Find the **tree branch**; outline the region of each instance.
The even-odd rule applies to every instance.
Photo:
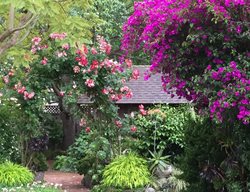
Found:
[[[7,38],[17,31],[23,30],[25,28],[35,19],[36,15],[31,14],[31,17],[25,21],[25,17],[23,17],[23,19],[19,22],[22,23],[26,23],[24,24],[23,25],[13,29],[9,29],[1,34],[0,37],[0,42],[2,42]]]
[[[29,27],[25,34],[20,38],[16,44],[19,44],[26,39],[26,37],[30,34],[31,30],[35,25],[38,18],[37,16],[34,20],[33,24]]]
[[[13,4],[12,2],[10,6],[9,17],[9,28],[7,29],[12,30],[14,28],[14,24],[15,12],[14,13],[15,9],[13,5]]]

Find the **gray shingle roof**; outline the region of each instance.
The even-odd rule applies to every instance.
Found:
[[[128,99],[129,98],[124,98],[118,101],[117,104],[150,104],[169,103],[173,103],[171,104],[180,103],[187,103],[187,100],[180,98],[179,100],[178,96],[171,98],[171,95],[163,91],[161,80],[161,74],[157,74],[153,75],[146,81],[144,79],[144,74],[149,66],[135,66],[132,68],[140,70],[140,76],[138,80],[130,80],[127,84],[128,87],[132,90],[133,96],[132,98]],[[86,103],[90,103],[89,97],[83,96],[79,99],[78,103],[82,104]]]

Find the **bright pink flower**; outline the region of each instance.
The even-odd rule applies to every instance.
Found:
[[[14,71],[12,70],[10,70],[8,74],[10,77],[14,76]]]
[[[124,86],[120,88],[120,91],[123,92],[129,92],[130,90],[128,86]]]
[[[23,94],[26,89],[23,85],[22,87],[17,89],[17,91],[19,94]]]
[[[85,85],[86,85],[91,88],[92,87],[96,86],[95,85],[94,80],[90,79],[88,79],[85,81]]]
[[[63,97],[65,93],[64,91],[60,91],[59,94],[60,97]]]
[[[107,44],[105,48],[105,52],[108,56],[111,52],[111,45],[109,44]]]
[[[115,125],[119,128],[123,127],[122,126],[122,122],[118,120],[115,120]]]
[[[139,105],[139,110],[142,116],[143,114],[143,116],[147,115],[147,111],[145,110],[143,105],[141,105],[143,104]]]
[[[140,73],[138,69],[134,69],[132,74],[132,78],[136,80],[139,78]]]
[[[144,109],[144,107],[141,103],[141,105],[139,105],[139,109],[142,110],[140,109]]]
[[[98,53],[96,49],[93,47],[91,49],[91,53],[94,55]]]
[[[82,49],[81,49],[84,54],[88,54],[88,49],[86,45],[84,43],[82,46]]]
[[[131,126],[130,130],[132,131],[130,132],[136,132],[137,130],[136,126],[132,125],[134,126]]]
[[[62,34],[58,33],[53,33],[49,35],[51,39],[57,39],[62,40],[66,38],[67,34],[65,33],[60,33]]]
[[[75,60],[79,62],[77,63],[81,66],[87,66],[88,64],[88,60],[87,59],[83,54],[81,57],[77,57]]]
[[[106,95],[110,93],[109,92],[108,90],[104,88],[102,91],[102,93]]]
[[[41,62],[42,65],[46,65],[48,60],[45,56]]]
[[[68,43],[66,43],[62,45],[62,48],[66,50],[68,50],[70,47]]]
[[[35,94],[36,93],[32,92],[28,94],[28,99],[32,99],[35,95]]]
[[[67,56],[67,53],[64,51],[60,52],[55,53],[58,55],[56,56],[60,58],[61,57]]]
[[[85,130],[86,133],[89,133],[91,131],[90,127],[86,127]]]
[[[126,98],[132,98],[133,94],[131,90],[126,93]]]
[[[33,45],[37,45],[41,42],[41,38],[39,37],[34,37],[32,40],[32,42],[35,44]]]
[[[3,80],[5,84],[8,84],[9,82],[9,76],[7,75],[3,77]]]
[[[141,115],[145,116],[146,114],[147,116],[147,111],[143,109],[141,110],[140,111]]]
[[[33,92],[30,93],[26,91],[24,91],[23,95],[24,93],[24,100],[32,99],[34,97],[35,93]]]
[[[80,126],[83,127],[81,126],[86,126],[87,123],[85,119],[83,118],[82,117],[79,123]]]
[[[79,73],[80,71],[80,67],[78,66],[74,66],[73,70],[75,74],[76,73]]]
[[[97,60],[93,60],[91,66],[90,65],[90,70],[94,70],[98,68],[98,64],[99,64]]]
[[[129,69],[132,65],[132,60],[130,59],[125,59],[125,62],[127,65]]]
[[[97,36],[97,40],[99,44],[100,51],[106,53],[106,54],[110,54],[111,50],[111,45],[107,43],[103,37],[101,36]]]

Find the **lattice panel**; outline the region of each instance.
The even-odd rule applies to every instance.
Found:
[[[44,110],[45,110],[46,113],[55,114],[59,114],[60,112],[59,106],[55,105],[46,105]]]

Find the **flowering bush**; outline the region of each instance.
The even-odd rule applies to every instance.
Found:
[[[206,1],[202,0],[195,1],[173,0],[168,1],[154,0],[145,0],[142,2],[137,2],[134,7],[135,10],[128,20],[123,29],[124,33],[122,48],[126,54],[141,48],[151,55],[151,66],[145,78],[149,78],[152,73],[159,72],[163,72],[162,82],[165,89],[171,94],[171,90],[176,90],[176,94],[198,103],[200,107],[209,106],[210,110],[210,116],[220,121],[229,119],[227,115],[233,112],[235,118],[248,125],[250,119],[250,80],[249,75],[250,68],[249,59],[250,55],[249,48],[250,39],[249,22],[249,1],[243,0],[210,0]]]
[[[87,116],[93,118],[93,114],[89,113],[82,113],[82,108],[77,105],[79,97],[85,95],[91,100],[90,106],[94,109],[96,113],[101,113],[111,118],[116,115],[117,110],[112,104],[123,97],[132,98],[132,92],[124,83],[131,78],[138,79],[138,70],[132,73],[131,68],[131,62],[127,61],[122,64],[108,57],[111,51],[111,46],[102,36],[97,36],[97,44],[89,47],[83,44],[77,43],[74,45],[68,44],[68,38],[66,33],[53,33],[47,38],[33,37],[32,42],[31,53],[24,56],[30,62],[29,66],[20,70],[11,67],[2,70],[3,80],[6,85],[5,93],[16,98],[25,112],[38,116],[44,112],[44,106],[48,103],[53,102],[57,102],[59,106],[66,131],[70,130],[66,124],[65,119],[79,118],[84,117],[79,124],[86,128],[86,132],[91,132],[91,127],[87,122],[83,124],[81,123],[88,119]],[[64,133],[65,138],[75,131],[68,133]],[[73,139],[67,145],[72,144]]]

